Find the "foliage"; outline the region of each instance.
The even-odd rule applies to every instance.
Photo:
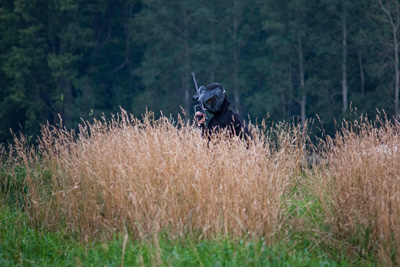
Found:
[[[52,124],[61,123],[57,114],[61,114],[63,126],[76,129],[80,119],[118,111],[120,106],[137,115],[144,113],[147,108],[176,118],[182,107],[189,118],[193,115],[191,97],[193,90],[189,73],[196,72],[200,86],[216,81],[224,85],[235,109],[245,116],[264,118],[268,113],[273,121],[284,120],[314,118],[317,113],[323,122],[327,134],[334,134],[335,121],[349,117],[350,103],[364,113],[376,115],[376,108],[386,110],[389,116],[394,115],[396,100],[396,52],[392,48],[400,36],[398,30],[393,30],[378,0],[360,0],[355,3],[345,0],[325,1],[311,1],[291,0],[284,3],[274,0],[246,2],[242,0],[169,2],[156,0],[83,1],[79,0],[46,1],[42,0],[4,0],[0,5],[0,121],[0,142],[11,141],[10,127],[14,132],[22,130],[26,134],[35,137],[39,134],[40,126],[48,121]],[[387,6],[395,19],[395,1],[383,1],[383,7]]]

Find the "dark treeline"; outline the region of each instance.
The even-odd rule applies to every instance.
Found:
[[[9,129],[17,132],[22,128],[25,134],[38,135],[42,123],[59,124],[59,113],[66,127],[76,127],[80,120],[117,112],[120,106],[138,116],[147,109],[174,116],[183,108],[191,119],[193,113],[191,96],[194,90],[189,73],[194,72],[200,85],[206,85],[214,81],[224,84],[234,109],[238,109],[242,115],[250,114],[252,120],[265,118],[269,112],[271,120],[292,120],[294,116],[301,122],[318,114],[324,123],[325,130],[332,134],[335,126],[334,122],[349,116],[351,106],[356,107],[359,113],[366,113],[371,117],[381,108],[391,117],[399,113],[399,75],[400,5],[398,0],[276,0],[250,1],[228,0],[221,1],[191,0],[174,1],[147,0],[0,0],[0,142],[6,142],[11,137]]]

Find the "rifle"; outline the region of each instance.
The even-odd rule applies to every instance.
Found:
[[[200,103],[194,106],[194,112],[196,115],[196,112],[200,111],[201,113],[205,115],[205,122],[206,124],[208,119],[207,117],[206,110],[202,101],[199,101],[199,98],[202,91],[206,89],[204,88],[206,87],[202,86],[199,88],[198,87],[195,77],[194,73],[191,73],[192,78],[196,92],[196,94],[191,98],[195,101],[197,101]],[[197,118],[199,120],[203,117],[199,115]],[[200,126],[200,124],[197,125]]]

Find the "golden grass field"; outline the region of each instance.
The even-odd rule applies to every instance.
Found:
[[[151,112],[139,119],[123,111],[111,118],[82,123],[78,135],[61,127],[44,125],[37,149],[29,146],[25,136],[18,137],[9,151],[8,164],[15,166],[22,165],[26,168],[26,177],[24,181],[28,189],[24,199],[24,208],[33,225],[50,230],[63,230],[68,233],[75,233],[86,240],[107,236],[111,237],[116,232],[127,232],[134,240],[165,232],[172,238],[190,235],[201,239],[219,236],[242,237],[263,236],[268,243],[283,237],[287,228],[304,228],[319,234],[314,242],[325,242],[333,245],[342,240],[358,253],[374,252],[382,263],[395,264],[400,262],[400,124],[380,117],[372,122],[363,116],[352,122],[343,122],[343,128],[333,137],[327,137],[311,145],[307,130],[293,124],[281,123],[267,128],[264,123],[259,127],[250,125],[254,137],[250,143],[237,138],[228,138],[224,133],[210,139],[203,138],[192,124],[180,118],[175,122],[165,117],[156,120]],[[309,206],[309,196],[320,207],[323,217],[320,222],[310,225],[298,218],[293,218],[289,210],[293,205],[294,197]],[[317,163],[307,164],[310,155],[319,159]],[[14,184],[12,172],[6,183]]]

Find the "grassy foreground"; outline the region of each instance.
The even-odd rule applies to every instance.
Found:
[[[371,265],[398,266],[400,261],[400,124],[396,121],[378,118],[373,123],[363,116],[352,122],[345,122],[335,137],[329,137],[312,144],[305,128],[282,123],[266,128],[252,127],[253,141],[228,137],[223,133],[210,139],[201,137],[193,126],[182,120],[174,122],[164,117],[156,120],[150,113],[140,120],[123,112],[115,117],[83,123],[78,134],[59,127],[44,125],[37,147],[32,147],[24,136],[16,137],[13,144],[0,154],[0,265],[53,265],[95,266],[100,265],[189,266],[300,266]]]
[[[361,260],[351,261],[345,259],[345,255],[335,255],[343,259],[332,259],[326,252],[303,239],[303,243],[280,243],[268,247],[263,240],[235,240],[227,238],[218,238],[202,241],[188,237],[181,239],[171,240],[166,234],[140,241],[133,241],[117,235],[111,240],[87,243],[78,241],[71,237],[64,234],[35,230],[28,226],[28,220],[23,213],[3,208],[0,212],[0,266],[7,266],[145,266],[341,266],[374,265],[372,261]]]

